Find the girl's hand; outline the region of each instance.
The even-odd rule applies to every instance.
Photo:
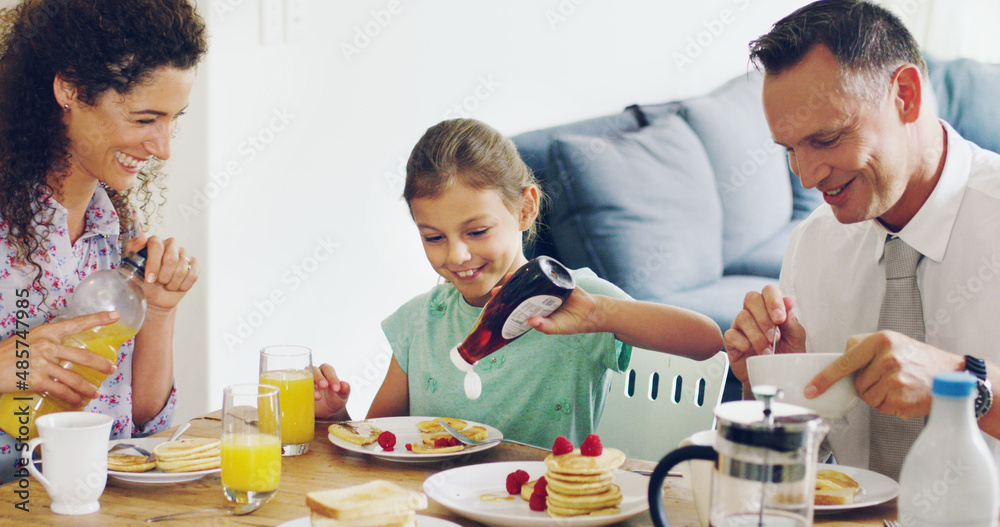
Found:
[[[116,312],[102,312],[45,324],[29,331],[26,339],[14,336],[0,343],[0,372],[4,373],[0,382],[0,393],[21,393],[23,386],[17,383],[23,380],[16,376],[16,372],[27,371],[27,393],[48,393],[58,399],[75,407],[85,404],[97,395],[97,389],[78,373],[62,367],[60,363],[66,361],[90,368],[108,375],[116,370],[114,363],[88,350],[61,344],[62,338],[90,329],[111,324],[120,319]]]
[[[147,259],[145,269],[145,281],[143,289],[149,306],[166,311],[175,308],[181,299],[194,284],[198,277],[198,260],[192,256],[172,238],[164,240],[157,236],[147,238],[144,233],[127,243],[126,250],[131,253],[137,251],[145,246],[147,250]]]
[[[602,326],[598,297],[592,295],[577,286],[559,308],[548,317],[534,316],[527,321],[533,328],[546,334],[564,334],[587,333],[599,331]]]
[[[324,363],[319,368],[313,367],[315,395],[315,414],[317,418],[323,419],[346,420],[350,419],[346,409],[346,404],[350,394],[350,385],[345,381],[340,381],[333,367]]]

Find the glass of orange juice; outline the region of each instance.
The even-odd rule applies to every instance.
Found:
[[[308,451],[315,434],[314,389],[311,351],[308,347],[289,345],[278,345],[263,348],[260,352],[260,383],[276,386],[279,390],[282,440],[282,453],[286,456],[300,455]]]
[[[226,387],[224,391],[222,426],[221,461],[223,490],[228,500],[240,504],[261,504],[271,499],[279,487],[281,468],[281,427],[278,389],[274,386],[258,384],[240,384]]]

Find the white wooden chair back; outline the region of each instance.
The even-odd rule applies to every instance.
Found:
[[[622,374],[613,374],[609,395],[597,430],[603,445],[620,449],[629,457],[657,461],[677,447],[680,441],[698,431],[711,429],[715,426],[714,409],[720,403],[728,369],[728,358],[724,351],[702,362],[634,347],[628,369]]]

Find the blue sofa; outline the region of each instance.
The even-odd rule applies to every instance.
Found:
[[[746,292],[776,282],[791,230],[823,200],[817,191],[804,189],[789,169],[784,151],[772,142],[760,103],[762,75],[753,72],[735,78],[703,96],[655,105],[632,105],[620,113],[515,135],[513,139],[524,160],[539,178],[550,199],[542,217],[543,229],[530,253],[551,255],[572,268],[588,267],[637,298],[685,307],[711,316],[725,332],[740,309]],[[930,76],[939,116],[953,125],[962,135],[985,148],[1000,152],[1000,103],[992,92],[1000,83],[1000,66],[967,60],[939,61],[929,57]]]

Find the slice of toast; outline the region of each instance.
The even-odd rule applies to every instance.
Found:
[[[830,469],[825,469],[817,472],[817,479],[815,493],[814,504],[819,505],[840,505],[853,503],[856,495],[860,490],[860,486],[857,481],[842,472]]]
[[[345,441],[364,446],[372,443],[376,441],[382,430],[366,422],[346,422],[344,423],[334,423],[328,427],[328,431],[335,436]]]
[[[353,520],[379,516],[404,514],[409,511],[425,509],[428,505],[426,496],[422,492],[410,491],[390,482],[382,480],[374,480],[367,483],[350,487],[311,492],[306,495],[306,503],[313,513],[338,520]]]

